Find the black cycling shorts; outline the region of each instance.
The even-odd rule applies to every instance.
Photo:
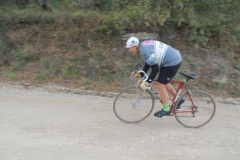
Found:
[[[158,82],[162,84],[166,84],[164,85],[168,84],[171,79],[175,76],[179,69],[181,65],[181,61],[180,63],[174,66],[165,67],[161,67],[160,70],[159,76],[158,78]]]

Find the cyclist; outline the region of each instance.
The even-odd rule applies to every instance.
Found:
[[[159,72],[159,76],[157,80],[158,81],[157,86],[163,105],[163,109],[155,113],[154,116],[160,117],[171,114],[170,108],[168,100],[169,99],[168,94],[168,92],[172,95],[174,96],[176,92],[172,85],[169,82],[175,75],[179,69],[181,65],[182,58],[180,52],[176,49],[166,44],[156,40],[148,40],[141,42],[138,41],[140,40],[136,37],[132,37],[127,40],[126,45],[125,47],[128,48],[129,52],[135,55],[141,55],[145,63],[143,69],[147,74],[147,72],[151,67],[151,72],[146,82],[141,83],[140,87],[145,91],[152,81],[156,76]],[[142,78],[143,74],[143,73],[139,74],[135,74],[134,77],[137,78]],[[178,108],[180,108],[180,106],[184,101],[182,98],[179,103]],[[181,97],[179,96],[176,98],[178,99]]]

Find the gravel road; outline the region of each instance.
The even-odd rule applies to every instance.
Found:
[[[138,124],[126,124],[118,120],[113,113],[112,106],[114,98],[58,92],[49,92],[44,90],[24,89],[20,89],[8,87],[1,87],[0,92],[0,160],[153,160],[157,159],[172,160],[235,160],[240,159],[240,105],[223,104],[217,103],[217,108],[215,116],[211,122],[202,128],[194,129],[185,128],[178,123],[173,116],[165,117],[160,119],[153,116],[154,112],[160,109],[161,105],[157,104],[152,115],[142,122]]]

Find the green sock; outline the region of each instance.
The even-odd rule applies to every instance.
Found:
[[[164,103],[163,106],[163,110],[166,111],[170,111],[169,103]]]

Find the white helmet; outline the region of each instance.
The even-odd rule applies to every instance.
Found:
[[[130,48],[139,44],[139,39],[135,37],[132,37],[128,39],[126,43],[126,47],[125,45],[126,48]]]

